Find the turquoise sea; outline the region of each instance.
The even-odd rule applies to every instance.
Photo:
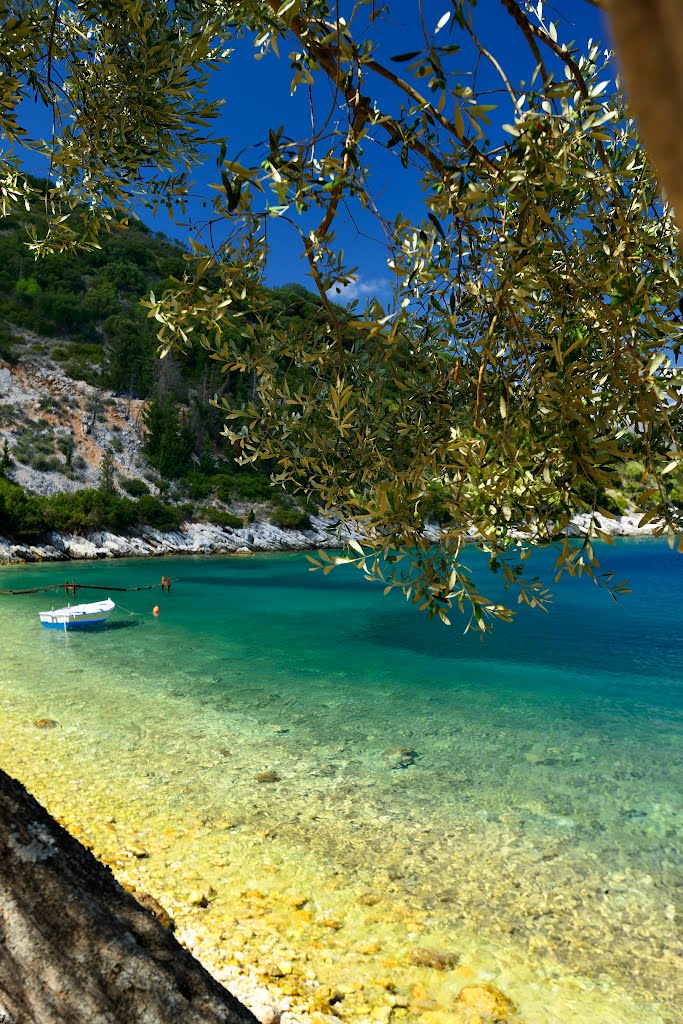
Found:
[[[156,895],[175,917],[181,934],[215,970],[251,970],[298,1006],[311,1005],[326,985],[337,996],[323,1009],[348,1021],[452,1021],[453,1001],[462,985],[484,981],[507,993],[525,1024],[681,1024],[683,1016],[683,561],[660,541],[629,541],[601,551],[605,567],[630,580],[633,593],[616,603],[587,580],[561,585],[550,613],[522,610],[514,626],[499,624],[490,638],[443,627],[345,568],[323,578],[299,555],[149,560],[1,568],[0,588],[29,587],[67,578],[119,587],[158,582],[162,573],[178,578],[171,592],[124,593],[109,627],[94,634],[40,630],[36,613],[54,603],[52,596],[1,597],[0,766],[20,779],[127,881]],[[549,573],[553,555],[539,551],[537,565]],[[444,954],[437,971],[424,950]],[[206,908],[191,904],[197,890],[208,898]]]

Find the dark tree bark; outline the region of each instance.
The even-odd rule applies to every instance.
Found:
[[[683,22],[680,0],[614,0],[607,4],[618,57],[624,76],[630,101],[661,184],[676,212],[679,226],[683,225],[683,135],[682,126],[683,104]]]
[[[110,871],[69,835],[19,783],[0,771],[0,1024],[257,1024],[256,1018],[211,976],[152,915],[116,882]]]

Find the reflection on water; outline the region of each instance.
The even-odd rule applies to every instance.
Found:
[[[680,957],[682,689],[680,570],[666,548],[635,543],[617,549],[618,574],[631,576],[639,593],[616,608],[591,585],[565,589],[551,615],[526,615],[485,642],[424,621],[398,601],[388,601],[352,573],[321,579],[299,557],[164,561],[164,572],[182,578],[152,619],[153,595],[126,594],[134,618],[116,620],[96,635],[39,631],[40,597],[3,603],[1,762],[72,826],[82,828],[119,874],[160,897],[214,967],[254,968],[271,985],[309,1006],[319,984],[343,989],[333,1007],[317,1007],[348,1020],[413,1020],[427,1013],[450,1012],[460,987],[475,980],[493,983],[514,999],[526,1024],[679,1024],[683,993]],[[107,574],[115,587],[156,581],[159,564],[129,562],[69,569],[82,582]],[[59,575],[59,569],[8,570],[22,585]],[[446,971],[424,964],[424,948],[452,957]],[[197,889],[209,896],[206,909],[190,903]],[[33,722],[50,717],[58,727],[39,730]]]

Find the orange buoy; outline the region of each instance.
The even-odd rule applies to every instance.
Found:
[[[154,616],[158,616],[160,611],[160,609],[158,605],[155,605],[153,609],[153,614]]]

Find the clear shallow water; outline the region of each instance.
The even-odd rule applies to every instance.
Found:
[[[21,587],[68,578],[126,586],[158,581],[162,572],[182,578],[170,594],[125,594],[112,626],[94,635],[39,630],[37,614],[53,597],[1,597],[0,762],[75,830],[81,830],[120,876],[159,896],[213,964],[250,967],[304,1003],[322,982],[341,990],[333,1012],[351,1021],[387,1019],[387,992],[396,991],[395,1023],[449,1007],[462,984],[488,980],[514,999],[526,1024],[678,1024],[682,1019],[683,826],[683,562],[659,542],[627,542],[606,553],[604,563],[632,581],[635,593],[617,604],[587,581],[563,585],[551,614],[528,613],[484,640],[429,622],[349,571],[324,577],[308,573],[302,556],[144,561],[10,568],[0,571],[0,587]],[[455,970],[439,971],[414,963],[416,948],[439,949],[460,958]],[[207,910],[187,905],[196,889],[216,891]],[[47,716],[60,724],[40,730],[32,722]],[[258,773],[276,771],[279,781],[257,782]],[[138,860],[129,847],[144,847],[151,856]],[[292,963],[283,981],[273,964]]]

